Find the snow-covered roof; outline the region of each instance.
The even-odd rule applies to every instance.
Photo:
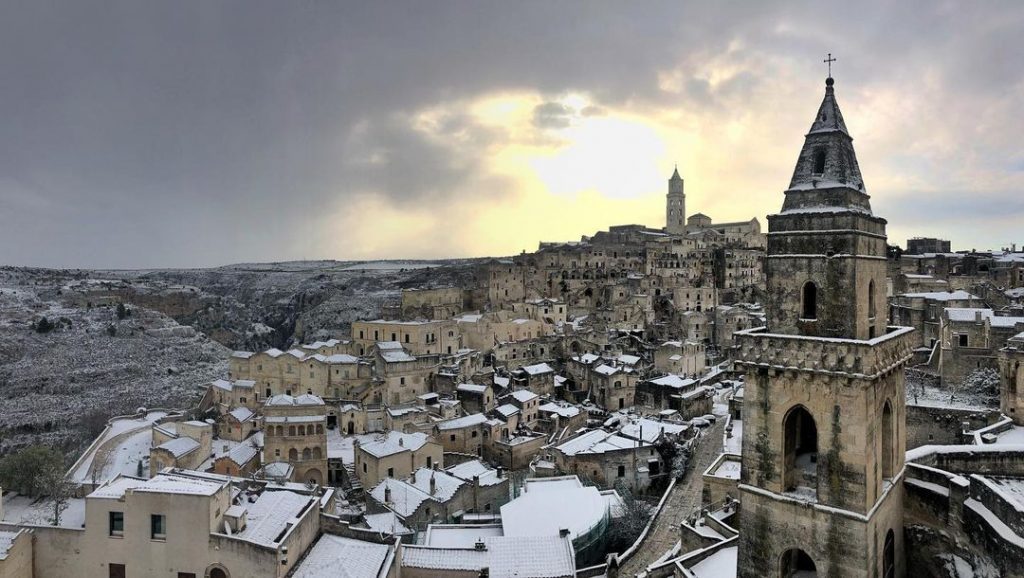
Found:
[[[697,380],[684,378],[674,374],[669,374],[658,378],[650,380],[650,383],[657,385],[679,389],[687,388],[695,384]]]
[[[619,372],[623,369],[621,368],[604,364],[601,364],[594,369],[595,372],[603,375],[610,376]]]
[[[459,384],[456,389],[459,391],[464,392],[477,394],[481,394],[485,393],[489,386],[467,383],[463,384]]]
[[[573,360],[583,364],[588,365],[601,358],[600,356],[590,353],[586,353],[579,356],[574,356]]]
[[[413,515],[423,502],[433,498],[427,493],[404,481],[392,478],[386,478],[370,491],[371,496],[378,502],[386,505],[399,516],[404,519]]]
[[[390,535],[409,534],[413,532],[403,524],[400,518],[390,511],[382,513],[364,515],[364,521],[367,527],[377,532]]]
[[[618,361],[627,365],[634,365],[642,359],[639,356],[624,354],[618,356]]]
[[[445,421],[440,422],[436,425],[440,431],[444,431],[458,429],[480,425],[488,421],[487,417],[481,413],[473,414]]]
[[[292,575],[295,578],[317,578],[328,575],[343,578],[377,578],[386,576],[395,559],[390,546],[324,533],[305,556]]]
[[[246,407],[241,406],[231,410],[228,414],[233,418],[239,422],[245,422],[251,419],[255,416],[254,412],[253,412]]]
[[[402,566],[408,568],[478,572],[486,568],[491,578],[560,578],[575,576],[575,555],[570,539],[554,539],[550,536],[482,536],[483,549],[468,548],[409,545],[403,547]]]
[[[567,404],[560,404],[552,402],[541,405],[538,409],[543,412],[547,412],[556,414],[564,418],[570,418],[580,414],[581,410],[575,406]]]
[[[266,401],[266,405],[273,406],[320,406],[324,405],[323,399],[317,396],[310,394],[303,394],[295,397],[285,394],[277,394]]]
[[[929,292],[909,293],[901,294],[900,297],[916,298],[920,298],[938,301],[967,300],[979,298],[966,291],[960,290],[949,292]]]
[[[234,351],[231,355],[231,357],[241,359],[248,359],[252,357],[256,353],[245,351]]]
[[[597,488],[590,486],[583,487],[560,483],[552,484],[530,484],[524,494],[501,507],[502,524],[506,536],[523,536],[546,537],[558,536],[561,529],[568,529],[571,539],[585,535],[604,521],[608,515],[607,503]]]
[[[177,459],[185,456],[199,449],[200,445],[197,441],[186,437],[182,437],[169,440],[153,449],[164,450],[170,453]]]
[[[324,360],[325,363],[332,364],[355,364],[359,362],[359,358],[351,355],[345,354],[332,354],[334,355],[327,356]]]
[[[411,484],[422,491],[430,495],[434,499],[440,502],[446,502],[452,498],[459,489],[467,482],[443,470],[436,470],[424,467],[415,471],[412,476]],[[431,479],[433,479],[434,490],[431,492]]]
[[[530,375],[541,375],[545,373],[553,373],[554,369],[550,367],[547,363],[542,363],[533,365],[523,366],[521,369]]]
[[[399,349],[400,350],[384,350],[380,352],[381,357],[388,363],[395,363],[415,361],[417,358],[403,350]]]
[[[630,421],[622,426],[619,431],[623,436],[635,439],[641,439],[645,442],[650,443],[654,443],[663,434],[673,436],[682,433],[688,429],[688,425],[653,420],[645,418],[639,418]]]
[[[521,403],[525,403],[533,400],[539,397],[538,395],[528,390],[518,390],[511,392],[511,396],[515,399]]]
[[[229,478],[219,479],[209,479],[170,473],[161,473],[142,484],[126,489],[131,492],[164,493],[209,496],[214,494],[230,483]]]
[[[950,321],[955,322],[971,322],[988,320],[993,327],[1006,327],[1011,328],[1019,323],[1024,324],[1024,317],[996,316],[992,309],[978,308],[946,308],[945,310]]]
[[[635,449],[639,447],[645,447],[649,444],[600,430],[590,430],[554,448],[565,455],[599,454],[611,451]]]
[[[225,456],[238,466],[244,466],[254,459],[259,454],[259,450],[253,443],[244,442],[231,449]]]
[[[312,498],[308,496],[288,491],[264,491],[255,501],[246,505],[246,528],[235,537],[258,544],[273,547],[279,544],[283,539],[283,535],[289,526],[296,526],[298,518]]]
[[[404,451],[416,451],[428,442],[428,435],[419,432],[408,434],[392,430],[385,433],[366,434],[358,437],[360,449],[378,458],[400,453]]]
[[[494,384],[500,387],[504,388],[508,388],[510,384],[510,378],[508,377],[499,376],[495,375],[493,379]]]
[[[503,404],[497,407],[493,410],[506,418],[510,417],[516,414],[520,411],[518,407],[512,404]]]
[[[447,468],[445,471],[454,476],[463,480],[472,481],[475,476],[478,480],[480,485],[485,486],[495,485],[503,482],[506,478],[498,477],[497,471],[485,464],[479,459],[475,459]]]

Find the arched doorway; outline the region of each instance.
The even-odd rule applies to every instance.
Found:
[[[348,435],[353,435],[354,433],[355,426],[354,421],[349,421],[347,427],[347,431]]]
[[[895,554],[894,533],[891,529],[887,532],[883,552],[883,578],[893,578],[895,575]]]
[[[893,475],[894,447],[893,446],[893,413],[891,403],[887,400],[884,406],[881,419],[882,433],[881,439],[882,446],[881,450],[882,454],[882,477],[885,479],[891,479]]]
[[[219,565],[212,567],[208,569],[206,575],[210,578],[230,578],[230,574],[228,573],[226,569]]]
[[[323,477],[321,472],[318,469],[314,468],[307,471],[304,477],[304,481],[308,481],[322,486],[323,481]]]
[[[817,492],[817,458],[818,450],[816,425],[812,416],[803,406],[797,405],[787,413],[784,423],[784,491],[794,491],[800,488],[814,492],[815,499]]]
[[[790,549],[783,554],[781,562],[781,570],[780,574],[782,578],[813,578],[817,576],[817,572],[815,563],[804,550],[796,549]]]

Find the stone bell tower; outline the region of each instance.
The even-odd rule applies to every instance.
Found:
[[[740,502],[739,576],[746,578],[770,576],[904,577],[902,481],[905,449],[905,416],[904,367],[911,355],[910,328],[886,327],[886,220],[873,215],[849,134],[835,98],[834,80],[827,78],[825,95],[804,142],[780,213],[768,216],[766,327],[736,333],[736,363],[746,374]]]
[[[676,168],[668,183],[668,189],[666,211],[666,232],[673,235],[683,235],[686,231],[686,219],[684,186],[684,182]]]

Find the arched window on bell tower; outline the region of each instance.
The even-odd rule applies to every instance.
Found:
[[[812,173],[819,176],[823,174],[825,169],[826,153],[824,148],[820,148],[815,151],[814,156],[814,165]]]
[[[804,284],[802,291],[802,312],[801,319],[817,320],[817,287],[811,280]]]
[[[884,406],[881,419],[882,421],[882,462],[881,467],[883,479],[891,479],[893,476],[894,456],[893,437],[894,421],[892,407],[888,399]]]
[[[784,419],[784,491],[797,491],[800,487],[810,491],[817,497],[817,489],[818,435],[815,421],[805,407],[798,405],[790,410]]]

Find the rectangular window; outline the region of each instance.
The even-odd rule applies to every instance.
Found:
[[[115,511],[109,511],[109,536],[123,536],[124,526],[124,516],[123,512]]]
[[[625,466],[621,465],[619,466],[618,467],[618,477],[622,478],[623,477],[625,476]]]
[[[196,578],[196,574],[194,573],[182,572],[178,572],[177,577],[178,578]]]
[[[394,469],[392,468],[388,468],[388,476],[389,478],[393,478],[394,476]]]
[[[426,460],[426,464],[427,468],[432,468],[432,456],[427,456]]]
[[[126,578],[126,569],[124,564],[119,564],[111,563],[108,564],[109,572],[109,578]]]
[[[959,335],[959,346],[962,347],[968,347],[968,335],[964,334],[960,334],[962,335]]]
[[[151,539],[156,540],[166,540],[166,518],[164,515],[156,514],[151,514]]]

